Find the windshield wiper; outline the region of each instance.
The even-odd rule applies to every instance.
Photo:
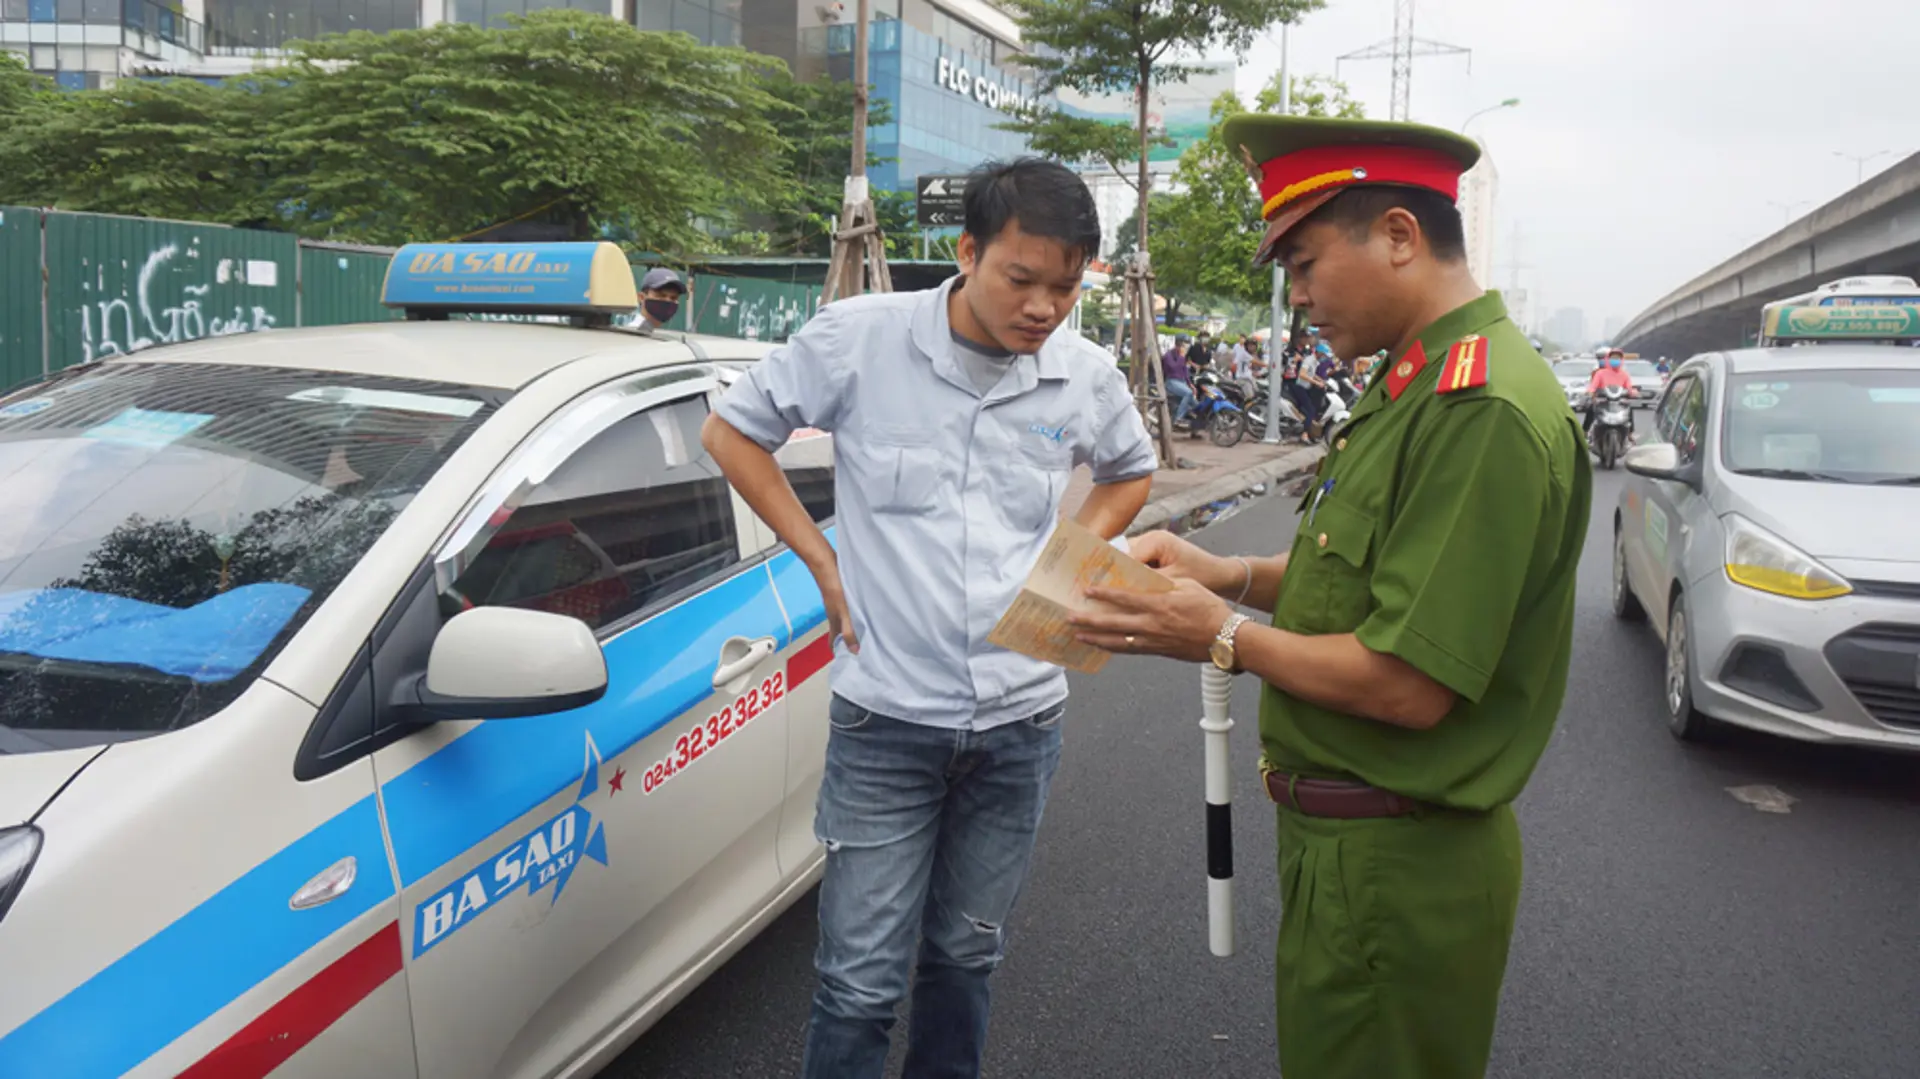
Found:
[[[1765,478],[1842,483],[1850,483],[1857,482],[1840,475],[1815,471],[1795,469],[1758,467],[1760,468],[1732,469],[1736,474]]]
[[[1920,486],[1920,475],[1909,475],[1905,476],[1897,476],[1884,478],[1871,481],[1872,485],[1903,486]]]

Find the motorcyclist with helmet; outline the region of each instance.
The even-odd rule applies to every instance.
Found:
[[[1590,432],[1595,418],[1595,403],[1599,392],[1610,386],[1622,387],[1629,398],[1637,396],[1631,377],[1623,368],[1625,351],[1618,349],[1608,350],[1591,377],[1587,387],[1584,405],[1583,432]]]

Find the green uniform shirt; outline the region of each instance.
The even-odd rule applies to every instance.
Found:
[[[1507,804],[1521,792],[1546,744],[1564,695],[1569,667],[1577,565],[1589,519],[1591,472],[1580,428],[1551,369],[1509,318],[1498,294],[1490,292],[1436,320],[1418,336],[1427,363],[1394,399],[1387,391],[1402,357],[1381,366],[1324,460],[1302,506],[1303,516],[1275,607],[1274,626],[1303,634],[1354,633],[1365,647],[1399,657],[1458,694],[1454,709],[1433,729],[1418,731],[1335,712],[1268,687],[1262,698],[1261,731],[1266,760],[1273,768],[1302,775],[1351,777],[1417,799],[1464,810]],[[1449,347],[1477,333],[1485,384],[1437,393]]]

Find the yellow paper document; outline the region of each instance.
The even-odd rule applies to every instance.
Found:
[[[1173,584],[1165,576],[1119,550],[1083,526],[1064,518],[1053,533],[1016,599],[991,632],[989,642],[1030,657],[1085,673],[1099,672],[1111,654],[1078,641],[1067,619],[1074,611],[1104,607],[1083,597],[1084,588],[1097,585],[1153,592],[1171,591]]]

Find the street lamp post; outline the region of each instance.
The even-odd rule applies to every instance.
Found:
[[[1460,126],[1459,130],[1464,133],[1466,128],[1475,119],[1488,113],[1508,108],[1516,107],[1521,103],[1519,98],[1507,98],[1498,103],[1479,110],[1471,114]]]
[[[1833,155],[1856,162],[1856,187],[1864,182],[1864,166],[1867,162],[1896,152],[1891,150],[1883,150],[1864,155],[1851,154],[1834,149]]]
[[[1791,222],[1794,211],[1800,207],[1808,205],[1807,200],[1798,200],[1790,202],[1784,202],[1776,200],[1769,200],[1768,205],[1781,209],[1783,213],[1783,228]]]
[[[1283,387],[1278,365],[1284,357],[1283,347],[1287,339],[1287,324],[1290,320],[1286,304],[1284,270],[1276,260],[1271,268],[1272,280],[1270,302],[1270,335],[1267,346],[1268,380],[1267,425],[1262,441],[1268,444],[1278,444],[1281,440],[1279,429],[1280,404]],[[1291,114],[1290,79],[1288,59],[1289,22],[1283,21],[1280,28],[1280,88],[1279,111],[1283,116]]]

